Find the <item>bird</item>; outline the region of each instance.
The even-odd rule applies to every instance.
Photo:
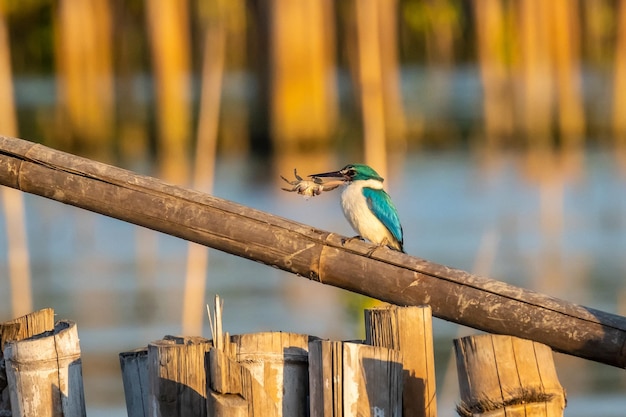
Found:
[[[344,189],[341,194],[341,207],[347,220],[358,235],[353,238],[365,238],[379,247],[386,246],[397,251],[404,252],[403,230],[399,218],[397,210],[388,194],[383,188],[383,178],[370,166],[363,164],[347,164],[342,170],[310,175],[314,180],[318,178],[336,178],[343,182]]]

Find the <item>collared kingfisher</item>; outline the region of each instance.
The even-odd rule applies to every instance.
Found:
[[[356,238],[364,238],[380,246],[385,246],[403,252],[403,232],[397,211],[389,196],[383,189],[383,178],[372,168],[363,164],[350,164],[338,171],[309,175],[314,179],[321,177],[339,178],[343,182],[344,188],[341,195],[341,205],[346,218],[354,230],[360,235]]]

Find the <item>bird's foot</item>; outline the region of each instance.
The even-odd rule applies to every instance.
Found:
[[[345,244],[357,239],[363,241],[364,241],[364,238],[362,236],[358,235],[348,238],[342,239],[342,246],[345,246]]]
[[[366,256],[371,258],[371,257],[375,251],[379,249],[384,247],[388,247],[388,243],[389,243],[387,238],[384,238],[380,243],[375,246],[366,253]]]

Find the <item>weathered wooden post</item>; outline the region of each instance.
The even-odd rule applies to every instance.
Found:
[[[454,340],[461,397],[461,403],[457,408],[458,413],[463,417],[482,416],[487,417],[512,416],[553,417],[562,416],[566,401],[564,390],[559,383],[553,361],[551,349],[545,345],[535,342],[510,336],[488,334],[463,338]]]
[[[402,354],[396,350],[354,343],[336,341],[314,340],[309,343],[310,417],[375,417],[380,416],[393,417],[402,415]]]
[[[78,335],[75,323],[70,321],[59,321],[52,331],[18,341],[10,341],[5,344],[4,350],[13,416],[64,417],[86,416],[82,376],[82,368]]]
[[[18,341],[54,329],[54,309],[46,308],[0,324],[0,362],[4,362],[3,354],[5,343],[9,341]],[[11,415],[11,409],[8,383],[0,384],[0,416]],[[7,381],[6,370],[4,366],[0,366],[0,381]]]
[[[309,339],[308,335],[283,332],[267,332],[232,336],[232,340],[236,345],[236,360],[249,371],[250,377],[257,381],[276,407],[277,416],[302,417],[307,417],[308,373],[308,349]],[[258,416],[267,415],[260,410],[253,415]],[[252,383],[243,381],[244,385]]]
[[[404,416],[414,416],[437,417],[435,368],[432,329],[432,316],[430,306],[410,307],[387,306],[385,307],[365,310],[366,344],[398,350],[402,353],[403,379],[402,407]]]
[[[147,346],[136,350],[120,353],[119,356],[128,417],[148,417],[149,388],[148,365],[147,367],[148,354]]]
[[[206,404],[207,386],[207,380],[205,368],[208,352],[211,346],[210,341],[201,337],[181,337],[167,336],[163,339],[148,344],[148,375],[150,380],[148,410],[149,416],[160,417],[205,417],[207,412]]]

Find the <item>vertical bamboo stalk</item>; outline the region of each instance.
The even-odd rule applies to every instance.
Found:
[[[261,333],[238,335],[232,337],[233,342],[237,345],[237,361],[248,370],[251,378],[259,382],[259,387],[265,391],[277,409],[277,416],[307,416],[307,410],[306,402],[308,391],[308,346],[309,336],[300,334],[277,332]],[[248,382],[243,382],[243,386],[249,386],[253,383],[248,378]],[[254,400],[253,395],[249,400]]]
[[[386,139],[386,127],[384,97],[383,92],[383,77],[381,65],[381,51],[379,11],[379,0],[354,0],[356,20],[358,66],[357,64],[359,90],[363,128],[365,153],[365,162],[375,167],[382,177],[386,177],[387,170]]]
[[[31,338],[6,343],[4,350],[13,416],[64,417],[86,416],[82,377],[82,368],[78,335],[75,323],[68,321],[59,321],[52,332],[42,337]]]
[[[352,417],[402,416],[402,354],[396,350],[353,343],[316,340],[309,343],[309,368],[311,417]]]
[[[54,329],[54,312],[51,308],[46,308],[0,324],[0,361],[2,360],[5,343],[9,341],[17,341],[25,339],[35,335],[50,331]],[[6,386],[0,390],[0,415],[11,415],[11,408],[9,391],[9,387]],[[6,369],[3,365],[0,369],[0,380],[7,381]]]
[[[8,275],[10,282],[11,308],[13,316],[20,316],[32,311],[32,295],[25,213],[23,193],[7,187],[2,187],[1,197],[3,205],[8,247]],[[3,93],[3,97],[0,101],[0,130],[7,135],[17,136],[17,119],[14,98],[10,57],[10,48],[9,37],[3,8],[0,4],[0,89]]]
[[[343,415],[343,342],[337,341],[319,340],[309,341],[309,379],[310,417],[339,417]]]
[[[551,417],[562,416],[565,405],[565,393],[558,380],[553,361],[551,349],[547,346],[531,341],[508,336],[487,334],[454,340],[462,404],[457,409],[461,416],[493,416],[497,415],[516,416],[542,416]]]
[[[56,42],[56,56],[58,68],[57,83],[59,87],[62,110],[69,126],[69,131],[64,136],[81,142],[68,144],[75,146],[79,144],[90,151],[109,154],[114,120],[114,93],[112,71],[110,2],[106,0],[84,0],[80,1],[64,0],[58,3],[58,21],[55,26]]]
[[[157,98],[156,107],[156,116],[158,128],[158,152],[159,166],[163,177],[170,181],[182,183],[187,181],[189,174],[187,158],[191,136],[190,69],[190,49],[188,8],[187,3],[173,0],[147,0],[146,5],[148,26]]]
[[[472,4],[476,18],[476,26],[480,70],[483,93],[483,105],[485,132],[488,148],[492,148],[504,138],[510,137],[513,133],[514,117],[510,75],[506,64],[505,47],[507,40],[505,36],[505,14],[501,0],[474,0]]]
[[[148,405],[149,397],[148,391],[149,385],[148,368],[147,364],[148,356],[148,351],[145,347],[131,351],[119,353],[119,357],[123,381],[127,413],[128,417],[149,417]]]
[[[149,415],[159,417],[195,417],[205,417],[207,410],[207,382],[205,360],[210,347],[209,341],[200,337],[174,337],[168,336],[161,340],[153,342],[148,345],[148,375],[150,380],[149,397]]]
[[[583,108],[580,74],[581,67],[580,54],[580,37],[578,7],[572,7],[570,0],[554,0],[546,3],[551,16],[549,20],[551,28],[552,49],[551,51],[554,58],[554,77],[557,90],[559,132],[563,138],[563,145],[570,148],[580,146],[583,137],[585,126],[585,116]]]
[[[380,31],[379,36],[381,48],[380,52],[382,80],[382,86],[384,105],[386,136],[388,144],[394,148],[402,150],[406,148],[406,121],[402,96],[398,44],[399,44],[398,35],[398,0],[383,0],[378,3],[379,7],[378,14]]]
[[[225,54],[226,65],[229,70],[229,74],[236,77],[243,77],[249,70],[250,65],[248,57],[255,49],[249,45],[248,41],[250,24],[249,19],[249,6],[247,0],[222,0],[215,2],[223,8],[226,22],[225,33],[226,41],[229,46]],[[230,95],[231,99],[223,102],[221,106],[223,110],[221,116],[224,120],[220,127],[220,135],[222,139],[220,143],[221,152],[239,155],[243,155],[248,152],[249,148],[248,142],[250,126],[249,127],[250,113],[247,96],[243,95]]]
[[[529,145],[539,147],[545,147],[549,145],[553,116],[553,102],[554,96],[551,69],[551,58],[546,40],[549,36],[547,15],[548,3],[541,0],[529,0],[518,3],[520,18],[519,28],[521,52],[521,64],[520,73],[522,81],[521,85],[520,104],[521,113],[519,119],[521,123],[520,127],[529,141]]]
[[[280,154],[292,154],[304,151],[311,152],[323,151],[325,145],[329,144],[336,122],[337,105],[336,88],[334,73],[334,45],[332,41],[334,33],[334,24],[332,11],[332,2],[328,0],[269,0],[261,2],[261,7],[267,8],[269,23],[267,28],[269,35],[269,85],[271,92],[269,97],[270,115],[270,132],[276,152]]]
[[[626,1],[622,0],[618,4],[617,31],[618,31],[615,49],[614,68],[612,114],[612,126],[616,144],[620,146],[622,149],[626,148],[626,94],[623,93],[626,91]]]
[[[378,346],[397,350],[402,353],[403,380],[402,401],[403,415],[435,417],[437,414],[435,368],[432,329],[432,318],[430,306],[414,307],[404,307],[391,306],[387,307],[365,310],[366,343],[373,346]]]

